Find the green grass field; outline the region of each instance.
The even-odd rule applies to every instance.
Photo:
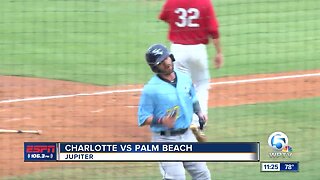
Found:
[[[0,75],[13,75],[38,77],[67,80],[102,85],[131,84],[144,83],[150,77],[151,73],[144,59],[145,50],[151,44],[160,42],[169,45],[166,39],[167,26],[156,19],[163,1],[153,0],[100,0],[88,1],[66,0],[32,0],[20,1],[13,0],[1,2],[0,11]],[[320,69],[320,20],[319,16],[320,0],[291,1],[287,0],[215,0],[214,2],[220,23],[222,41],[225,59],[225,66],[219,70],[211,69],[211,77],[219,77],[316,69]],[[319,154],[317,150],[319,145],[320,107],[320,98],[296,100],[275,103],[248,105],[222,108],[211,108],[209,114],[213,118],[209,123],[207,133],[211,141],[261,141],[261,161],[271,160],[267,155],[271,150],[267,144],[267,138],[272,132],[280,130],[285,132],[289,137],[289,143],[293,148],[293,161],[300,161],[300,173],[260,173],[259,163],[208,163],[214,179],[238,179],[243,180],[252,179],[296,179],[319,179]],[[160,174],[156,163],[84,163],[65,166],[61,166],[24,176],[4,178],[7,179],[144,179],[160,179]],[[211,44],[207,49],[211,58],[215,54]]]
[[[297,173],[274,173],[260,172],[260,164],[257,162],[244,163],[236,162],[238,163],[209,162],[208,164],[214,179],[225,180],[225,179],[248,180],[271,180],[275,179],[279,180],[292,179],[290,180],[313,179],[317,179],[319,174],[318,170],[320,166],[318,162],[320,158],[318,150],[320,146],[319,138],[320,116],[319,110],[320,106],[320,98],[315,98],[311,99],[286,101],[274,103],[259,104],[220,108],[212,108],[209,112],[209,116],[214,118],[210,120],[206,131],[210,141],[227,142],[260,142],[261,150],[260,161],[279,161],[283,160],[300,161],[300,171]],[[22,178],[28,180],[48,178],[55,179],[141,179],[147,180],[152,179],[161,179],[157,163],[88,163],[69,165],[52,168],[48,170],[31,174],[27,176],[6,178],[6,180],[14,180]],[[278,159],[274,160],[268,157],[268,153],[273,151],[267,144],[268,137],[271,133],[280,130],[288,134],[289,144],[293,149],[293,156],[289,159]]]
[[[158,14],[163,1],[151,0],[112,0],[90,1],[47,1],[27,0],[29,1],[6,1],[1,3],[0,50],[0,74],[11,75],[33,76],[84,82],[103,85],[144,83],[151,74],[144,60],[144,53],[149,45],[160,42],[169,45],[166,36],[167,25],[157,20]],[[318,0],[295,1],[281,0],[277,1],[271,0],[262,1],[254,0],[215,0],[215,5],[221,28],[222,41],[225,58],[225,67],[217,71],[212,68],[211,73],[213,77],[279,72],[312,69],[320,69],[320,49],[315,47],[320,47],[320,21],[318,17],[320,4]],[[214,54],[213,45],[209,45],[209,52],[211,58]]]

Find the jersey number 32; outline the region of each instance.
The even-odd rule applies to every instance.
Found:
[[[180,22],[175,22],[175,24],[179,27],[198,27],[201,26],[197,23],[192,22],[193,20],[198,19],[199,19],[200,13],[198,9],[194,8],[185,9],[183,8],[178,8],[176,9],[175,10],[175,14],[178,14],[179,16]]]

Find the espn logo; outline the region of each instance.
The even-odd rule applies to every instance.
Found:
[[[26,153],[43,153],[45,151],[47,153],[55,153],[55,148],[57,148],[53,145],[27,145],[26,148]]]

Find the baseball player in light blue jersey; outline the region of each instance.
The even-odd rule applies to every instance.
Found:
[[[155,74],[144,87],[142,94],[140,98],[138,114],[138,125],[140,126],[149,125],[152,132],[152,142],[198,142],[189,127],[192,121],[192,117],[194,113],[206,121],[206,117],[202,112],[197,98],[195,94],[195,90],[191,79],[188,75],[178,71],[175,71],[173,66],[174,56],[170,53],[166,47],[160,44],[154,44],[146,51],[146,61]],[[185,168],[189,173],[193,180],[210,180],[211,176],[209,171],[205,162],[160,162],[160,170],[164,180],[185,180]]]

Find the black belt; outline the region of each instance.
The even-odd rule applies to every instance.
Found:
[[[160,131],[160,135],[163,136],[172,136],[184,134],[188,129],[189,128],[187,128],[183,129],[173,130],[169,131],[171,130],[165,131]]]

